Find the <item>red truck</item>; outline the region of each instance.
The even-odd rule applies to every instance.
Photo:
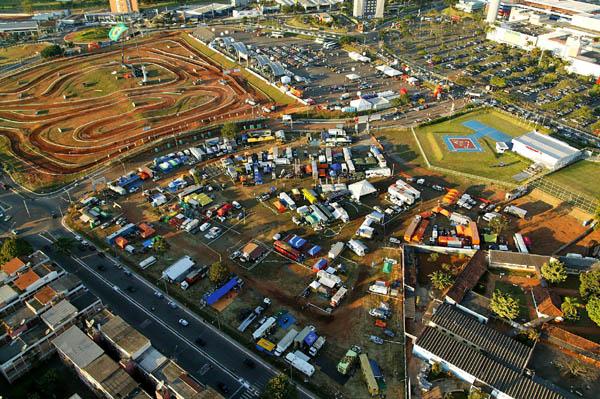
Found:
[[[226,203],[220,207],[217,211],[217,215],[223,217],[227,215],[232,208],[233,210],[233,205],[230,203]]]

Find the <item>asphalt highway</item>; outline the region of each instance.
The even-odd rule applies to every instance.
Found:
[[[0,234],[7,236],[15,229],[18,235],[26,239],[37,249],[42,249],[67,271],[77,275],[90,290],[101,299],[108,308],[150,339],[153,346],[166,356],[175,360],[195,378],[219,391],[227,398],[256,398],[269,379],[279,371],[211,325],[177,303],[175,308],[169,306],[169,302],[175,302],[162,292],[163,298],[156,295],[157,288],[126,268],[109,255],[95,251],[74,249],[70,255],[61,254],[53,249],[52,244],[58,237],[75,236],[62,222],[61,216],[67,210],[70,200],[77,201],[89,186],[85,181],[70,189],[44,196],[35,195],[20,188],[7,176],[2,176],[0,180],[11,186],[10,190],[0,191],[0,207],[13,218],[7,222],[0,221]],[[300,398],[315,398],[316,396],[302,387],[298,387]],[[244,360],[249,358],[254,361],[254,367],[245,366]],[[178,322],[183,317],[190,325],[182,326]],[[219,389],[219,385],[226,385],[228,393]],[[205,343],[200,346],[194,342],[199,338]]]

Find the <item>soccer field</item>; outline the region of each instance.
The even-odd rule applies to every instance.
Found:
[[[495,139],[502,136],[509,137],[519,136],[530,131],[520,120],[514,120],[508,116],[493,110],[479,110],[461,116],[454,119],[416,129],[417,136],[429,160],[432,165],[479,176],[512,183],[517,183],[511,178],[529,166],[529,161],[509,151],[503,154],[497,154],[495,150]],[[477,131],[463,124],[471,126],[481,126],[482,131]],[[454,148],[449,143],[462,144],[458,148]],[[469,145],[463,148],[472,141],[475,145]]]
[[[597,182],[600,175],[600,163],[598,163],[587,161],[580,161],[547,176],[546,179],[564,187],[591,197],[596,198],[600,198],[600,184]]]

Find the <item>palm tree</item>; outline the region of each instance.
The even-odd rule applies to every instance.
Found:
[[[565,319],[570,320],[578,320],[580,317],[579,312],[579,308],[582,306],[578,299],[574,297],[565,297],[561,305],[561,309],[564,315]]]
[[[67,237],[60,237],[54,242],[54,246],[58,252],[65,254],[69,254],[75,244],[75,240],[73,238]]]

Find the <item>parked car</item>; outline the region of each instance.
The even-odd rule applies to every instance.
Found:
[[[189,322],[185,319],[182,318],[178,320],[178,323],[183,326],[184,326],[184,327],[189,325]]]

